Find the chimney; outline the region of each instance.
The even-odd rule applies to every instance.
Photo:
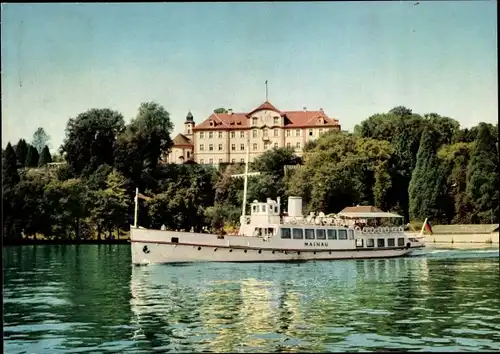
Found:
[[[305,105],[303,108],[304,112],[308,111],[307,110],[307,107]]]
[[[228,114],[231,115],[233,114],[233,110],[231,109],[232,108],[228,109]]]

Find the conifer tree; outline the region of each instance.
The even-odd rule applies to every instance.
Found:
[[[27,154],[25,166],[28,167],[36,167],[38,166],[39,156],[37,149],[33,146],[30,146],[28,150],[28,154]]]
[[[27,155],[29,147],[25,140],[21,138],[16,146],[15,152],[17,157],[17,162],[19,167],[24,167],[25,165]]]
[[[440,207],[440,202],[442,202],[446,186],[445,169],[440,164],[436,155],[437,151],[438,134],[430,128],[426,128],[422,134],[421,141],[417,155],[417,160],[415,168],[413,171],[409,187],[409,200],[410,218],[413,220],[422,220],[427,217],[435,220],[441,218]]]
[[[39,159],[38,166],[43,166],[47,164],[48,163],[52,162],[52,158],[48,147],[46,144],[42,151]]]
[[[4,190],[7,188],[15,186],[20,180],[20,178],[17,169],[17,157],[15,152],[10,142],[7,145],[2,157],[2,182]]]
[[[483,223],[498,222],[499,181],[497,141],[486,123],[480,123],[478,129],[477,138],[474,142],[467,171],[467,182],[466,193],[475,208],[475,218],[473,218],[473,222]]]

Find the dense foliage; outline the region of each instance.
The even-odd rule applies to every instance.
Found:
[[[243,165],[204,166],[195,164],[169,165],[159,164],[160,156],[170,150],[172,127],[168,111],[156,102],[146,102],[140,106],[136,117],[127,125],[120,113],[109,109],[91,109],[68,120],[66,136],[58,154],[50,155],[47,136],[40,127],[35,135],[37,146],[22,139],[14,147],[9,143],[2,154],[4,212],[3,227],[4,237],[14,238],[33,237],[76,239],[115,237],[120,230],[126,230],[133,221],[135,187],[152,199],[140,200],[139,224],[146,227],[194,230],[236,227],[242,208],[243,180],[231,176],[243,172]],[[373,115],[356,127],[353,133],[329,132],[306,144],[303,154],[299,158],[292,149],[274,149],[266,152],[252,163],[251,169],[262,173],[249,179],[248,201],[281,197],[282,209],[286,210],[286,198],[291,195],[303,196],[306,212],[317,211],[334,214],[349,205],[374,205],[384,210],[402,213],[407,220],[422,221],[426,216],[435,223],[483,223],[498,222],[499,205],[498,126],[482,123],[469,129],[461,129],[456,120],[433,113],[422,116],[404,107],[397,107],[386,113]],[[47,162],[63,160],[67,163],[57,167],[46,167]]]

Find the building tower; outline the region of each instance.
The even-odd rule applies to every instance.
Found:
[[[189,111],[186,117],[186,120],[184,124],[185,128],[184,133],[185,136],[192,141],[193,133],[193,128],[195,124],[193,116],[191,112]]]

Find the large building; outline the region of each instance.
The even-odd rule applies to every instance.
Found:
[[[340,125],[337,119],[329,118],[322,109],[315,111],[281,111],[267,101],[248,113],[233,113],[232,111],[222,114],[213,113],[204,121],[193,128],[194,161],[201,164],[238,163],[245,161],[247,144],[250,144],[250,162],[269,149],[283,147],[293,148],[300,157],[302,149],[307,142],[316,139],[322,134],[329,130],[340,130]]]
[[[338,120],[327,116],[323,110],[311,111],[305,109],[301,111],[281,111],[267,101],[248,113],[233,113],[230,109],[229,113],[213,113],[204,121],[198,125],[194,124],[193,116],[189,112],[186,119],[184,133],[177,135],[171,152],[166,159],[168,163],[183,163],[191,159],[200,164],[240,163],[245,161],[247,144],[250,146],[250,162],[271,148],[287,147],[294,149],[297,155],[301,156],[304,145],[309,141],[317,139],[320,135],[330,130],[340,130],[340,125]]]

